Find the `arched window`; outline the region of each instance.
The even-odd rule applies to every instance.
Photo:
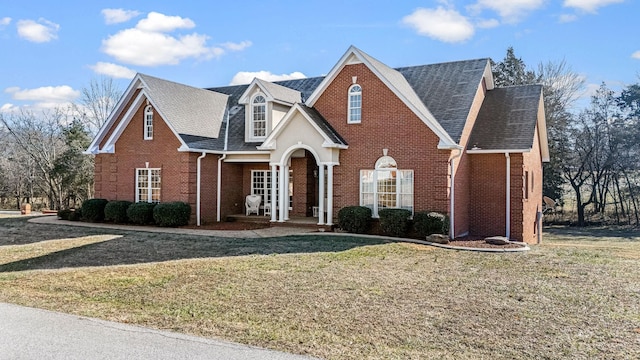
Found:
[[[407,209],[413,212],[413,170],[398,170],[396,161],[391,156],[382,156],[376,161],[374,170],[361,170],[360,191],[360,205],[368,207],[372,209],[373,217],[378,217],[378,211],[384,208],[400,208]]]
[[[348,123],[361,123],[362,98],[362,89],[360,85],[354,84],[349,88],[348,95]]]
[[[153,139],[153,109],[150,104],[145,107],[144,114],[144,138],[145,140],[149,140]]]
[[[266,114],[266,101],[265,97],[261,95],[258,95],[253,98],[251,109],[251,134],[253,138],[262,138],[266,137],[266,127],[267,123]]]

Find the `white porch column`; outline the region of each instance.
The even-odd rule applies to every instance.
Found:
[[[290,166],[288,165],[286,166],[285,167],[285,178],[284,185],[285,189],[284,204],[285,204],[284,209],[284,219],[285,221],[289,220],[289,196],[290,198],[289,189],[289,184],[290,180],[289,171]]]
[[[328,164],[327,167],[327,210],[326,208],[327,214],[326,225],[332,225],[333,213],[332,214],[333,208],[333,164]]]
[[[319,202],[318,221],[318,225],[324,225],[324,206],[325,190],[324,185],[325,187],[324,174],[324,164],[319,164],[318,170],[319,190]]]
[[[280,175],[278,180],[279,186],[278,198],[279,206],[279,211],[278,222],[284,222],[285,216],[285,198],[287,195],[285,184],[285,172],[287,167],[281,164],[280,169]]]
[[[510,154],[505,152],[506,160],[506,220],[505,218],[506,224],[506,238],[510,240],[510,223],[511,201],[511,192],[510,188],[511,184],[510,175],[511,177],[510,164]]]
[[[277,177],[277,165],[273,164],[275,165],[271,165],[271,201],[270,199],[271,222],[277,222],[277,215],[276,213],[278,206],[277,207],[278,201],[278,182],[276,181]]]

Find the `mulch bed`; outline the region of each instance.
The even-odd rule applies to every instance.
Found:
[[[513,243],[502,245],[495,245],[487,243],[484,239],[463,239],[458,240],[458,239],[451,241],[446,245],[457,247],[480,248],[504,249],[519,248],[523,247],[527,244],[523,243],[519,243],[515,244]]]

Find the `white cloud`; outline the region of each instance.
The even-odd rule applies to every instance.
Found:
[[[16,106],[10,103],[4,103],[0,108],[0,112],[10,112],[16,110],[17,108]]]
[[[150,12],[145,19],[140,20],[136,26],[137,29],[150,32],[170,32],[179,29],[190,29],[195,27],[195,23],[190,19],[177,16],[169,16],[155,12]]]
[[[54,103],[58,104],[67,103],[75,99],[80,96],[80,92],[66,85],[60,86],[48,86],[31,89],[21,89],[18,87],[12,87],[5,89],[6,93],[11,94],[12,99],[23,101],[34,101],[40,103]]]
[[[236,73],[232,79],[229,85],[234,85],[249,84],[254,78],[258,78],[262,80],[273,82],[274,81],[278,81],[307,78],[305,77],[307,76],[300,72],[293,72],[289,74],[283,74],[279,75],[273,74],[268,71],[259,71],[255,72],[240,72]]]
[[[411,27],[421,35],[430,37],[434,39],[446,42],[461,42],[469,39],[473,36],[475,31],[473,26],[467,18],[463,16],[455,10],[451,9],[447,10],[442,7],[435,9],[420,8],[402,19],[403,23]]]
[[[163,14],[152,12],[145,18],[139,21],[134,28],[124,29],[102,41],[102,51],[123,63],[144,66],[175,65],[188,58],[202,59],[206,60],[221,56],[227,51],[240,51],[251,45],[251,41],[244,41],[240,43],[225,43],[220,46],[207,46],[209,36],[196,33],[180,35],[167,34],[179,29],[192,29],[196,24],[190,19],[177,16],[167,16]]]
[[[31,20],[19,20],[17,23],[17,28],[19,36],[29,41],[40,43],[44,42],[48,42],[54,39],[57,39],[57,33],[60,27],[59,25],[45,19],[41,18],[37,21]]]
[[[631,55],[632,58],[640,60],[640,50],[636,51]]]
[[[500,25],[500,22],[496,19],[488,19],[484,20],[481,20],[476,23],[476,26],[479,28],[492,28],[496,27]]]
[[[252,41],[243,41],[239,43],[227,42],[222,44],[221,46],[228,50],[233,51],[240,51],[252,45]]]
[[[594,13],[596,12],[598,8],[606,6],[617,3],[623,2],[625,0],[565,0],[563,4],[564,7],[569,7],[573,8],[587,12]]]
[[[135,76],[136,72],[135,71],[123,66],[111,63],[103,62],[99,62],[94,65],[89,66],[94,72],[98,74],[105,75],[115,78],[131,79]]]
[[[101,12],[104,17],[106,24],[113,24],[122,23],[140,15],[140,11],[130,10],[125,10],[121,8],[116,9],[103,9]]]
[[[543,6],[546,0],[479,0],[476,4],[471,5],[467,8],[473,12],[480,12],[485,9],[489,9],[498,13],[503,20],[508,23],[516,23],[530,12],[535,10]]]
[[[0,18],[0,26],[6,26],[10,24],[12,19],[9,17],[2,17],[4,18]]]

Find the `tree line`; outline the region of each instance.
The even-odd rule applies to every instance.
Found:
[[[588,225],[590,218],[601,222],[640,226],[640,100],[640,83],[625,86],[617,95],[603,82],[583,109],[576,110],[576,102],[584,88],[584,78],[571,70],[564,61],[541,64],[535,70],[528,68],[522,59],[515,56],[514,50],[510,46],[504,59],[491,65],[497,86],[507,86],[533,84],[542,84],[549,144],[550,162],[544,165],[543,194],[564,204],[570,200],[576,211],[574,221],[579,226]]]
[[[81,97],[76,103],[47,110],[35,111],[22,109],[18,112],[0,112],[0,208],[18,208],[25,203],[29,203],[38,208],[60,209],[76,207],[84,200],[93,197],[93,157],[83,154],[91,142],[92,138],[107,119],[122,94],[111,78],[92,79],[88,87],[83,89]]]

